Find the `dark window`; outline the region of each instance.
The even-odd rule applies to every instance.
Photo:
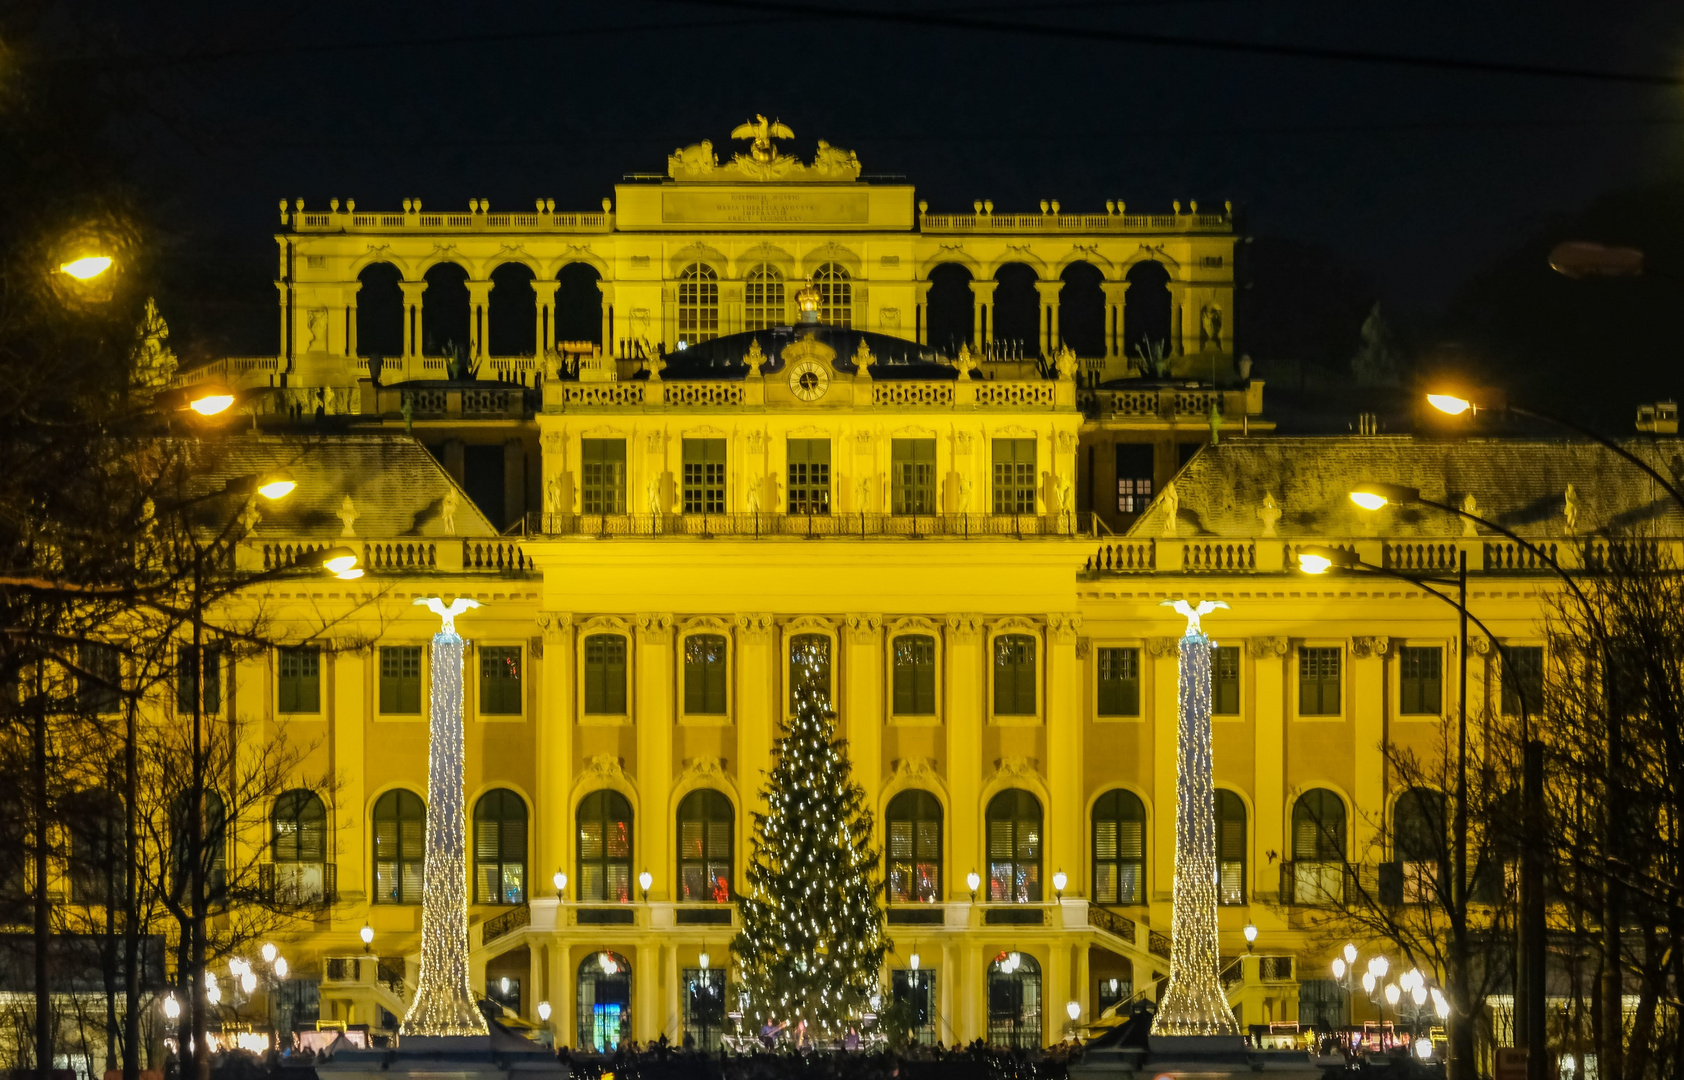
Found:
[[[720,1049],[726,1016],[725,1005],[726,971],[711,967],[707,969],[689,968],[683,969],[684,1013],[685,1030],[693,1037],[697,1050],[709,1054]]]
[[[1218,789],[1215,794],[1217,855],[1218,863],[1218,903],[1224,905],[1241,905],[1245,903],[1246,873],[1247,817],[1245,805],[1239,795],[1226,789]]]
[[[482,714],[499,715],[520,715],[523,710],[521,679],[522,650],[520,646],[483,646],[479,649],[480,659],[480,710]]]
[[[1291,840],[1293,861],[1292,902],[1300,904],[1322,904],[1339,901],[1343,898],[1346,820],[1344,804],[1337,794],[1325,789],[1311,789],[1300,796],[1293,807]]]
[[[1036,642],[1034,636],[1019,634],[1004,634],[996,637],[994,643],[994,714],[999,715],[1035,715],[1037,711]]]
[[[988,1044],[1029,1050],[1043,1045],[1039,964],[1027,953],[1003,953],[990,965],[988,977]]]
[[[422,901],[425,835],[425,805],[419,796],[408,790],[397,789],[384,793],[377,801],[373,810],[375,903],[416,904]]]
[[[936,513],[935,482],[935,439],[897,438],[892,440],[891,453],[891,510],[896,515],[931,514]]]
[[[1237,715],[1240,711],[1240,651],[1238,646],[1211,646],[1212,685],[1211,700],[1213,713],[1223,715]]]
[[[732,897],[733,810],[729,800],[721,793],[706,788],[690,792],[681,802],[678,811],[678,869],[682,901],[725,903]]]
[[[684,694],[685,712],[691,714],[724,714],[727,710],[727,671],[728,655],[726,637],[714,634],[693,634],[684,638]]]
[[[1442,792],[1424,788],[1411,788],[1399,794],[1393,809],[1393,857],[1399,865],[1401,889],[1396,899],[1404,903],[1432,903],[1440,896],[1437,885],[1448,878],[1448,842],[1449,824],[1446,817],[1446,802]]]
[[[929,970],[894,969],[891,974],[893,1003],[902,1015],[913,1042],[922,1045],[932,1045],[938,1040],[939,1002],[936,990],[937,972]]]
[[[123,807],[119,799],[108,790],[84,790],[73,794],[66,799],[69,848],[68,869],[71,902],[113,905],[121,900],[125,878]]]
[[[117,712],[120,708],[122,680],[120,650],[112,644],[90,642],[82,644],[78,649],[77,704],[80,711],[91,714],[108,714]]]
[[[525,902],[527,807],[519,795],[506,789],[495,789],[483,795],[476,804],[474,812],[475,903],[513,905]]]
[[[380,712],[387,714],[416,714],[420,712],[421,666],[421,646],[389,646],[380,648]]]
[[[1544,650],[1542,646],[1505,646],[1507,660],[1500,672],[1502,712],[1506,715],[1521,715],[1523,701],[1527,715],[1537,715],[1542,709],[1544,683]]]
[[[689,265],[681,272],[678,294],[678,334],[681,344],[692,344],[710,340],[718,336],[719,318],[719,292],[717,274],[712,268],[698,263]]]
[[[581,463],[582,481],[581,502],[582,512],[588,514],[622,514],[626,512],[626,441],[622,439],[600,439],[582,438]]]
[[[821,438],[792,438],[787,441],[788,463],[788,512],[792,514],[828,514],[830,507],[830,469],[831,457],[830,440]]]
[[[683,439],[682,444],[682,508],[684,514],[716,514],[725,512],[726,484],[726,439]]]
[[[897,635],[892,641],[893,673],[893,712],[897,715],[931,715],[935,713],[936,689],[935,638],[924,634]]]
[[[626,692],[627,684],[627,646],[625,636],[617,634],[596,634],[587,636],[584,643],[585,665],[585,713],[599,715],[625,715],[627,710]]]
[[[275,890],[278,898],[295,903],[317,902],[326,898],[326,813],[324,803],[316,793],[301,788],[282,793],[276,800],[272,820],[272,856],[275,867]]]
[[[203,796],[202,839],[207,897],[214,902],[224,900],[226,891],[227,822],[225,802],[215,790],[206,789]],[[190,868],[189,853],[191,846],[188,811],[190,793],[181,793],[171,806],[170,871],[172,886],[178,896],[185,896],[187,877]]]
[[[908,790],[895,795],[885,813],[887,837],[887,898],[890,903],[936,903],[942,899],[941,876],[943,821],[941,806],[934,796],[922,790]]]
[[[1306,647],[1299,650],[1299,710],[1301,715],[1338,715],[1341,711],[1340,682],[1340,651],[1338,647]]]
[[[468,445],[463,448],[463,488],[469,499],[498,529],[508,525],[506,514],[506,478],[507,461],[503,444],[490,445]]]
[[[201,706],[204,714],[213,714],[220,711],[222,700],[222,669],[225,652],[221,645],[211,644],[202,647],[203,661],[201,666],[193,646],[182,645],[178,652],[177,701],[179,713],[190,714],[194,710],[199,673],[202,667],[204,678],[204,690]]]
[[[314,647],[280,648],[277,655],[278,687],[278,709],[283,713],[315,714],[321,712],[320,673],[320,650]]]
[[[604,790],[589,794],[580,804],[577,816],[577,886],[579,902],[631,903],[632,815],[628,801],[619,792]]]
[[[1148,444],[1116,444],[1117,509],[1119,513],[1135,514],[1143,512],[1152,499],[1154,487],[1154,447]]]
[[[993,514],[1001,515],[1035,514],[1036,508],[1036,439],[992,439]]]
[[[1140,649],[1132,647],[1108,647],[1098,649],[1098,670],[1097,715],[1104,717],[1128,716],[1140,716]]]
[[[817,695],[822,707],[829,707],[831,682],[830,661],[830,639],[826,634],[809,633],[794,636],[790,640],[790,672],[791,710],[797,709],[804,697]]]
[[[1103,794],[1095,803],[1092,814],[1093,846],[1093,896],[1096,903],[1132,905],[1145,903],[1144,881],[1146,817],[1144,806],[1138,796],[1126,790],[1116,789]]]
[[[1178,458],[1178,469],[1185,466],[1206,443],[1200,442],[1182,442],[1177,444]]]
[[[1019,903],[1039,903],[1042,898],[1041,865],[1042,812],[1038,800],[1028,792],[1017,789],[1009,789],[995,795],[989,802],[986,815],[989,869],[988,900],[996,902]]]
[[[1403,647],[1400,651],[1400,683],[1401,713],[1406,714],[1440,714],[1442,705],[1441,674],[1442,649],[1436,647]]]

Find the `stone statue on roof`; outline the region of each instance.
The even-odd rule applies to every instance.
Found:
[[[355,522],[359,515],[356,509],[353,498],[347,493],[343,498],[337,514],[342,523],[342,537],[351,537],[355,535],[354,528]]]
[[[1475,538],[1479,535],[1473,517],[1478,515],[1478,505],[1475,496],[1470,493],[1465,496],[1461,504],[1462,513],[1469,516],[1462,517],[1463,537]]]
[[[177,357],[169,347],[169,329],[152,298],[148,298],[137,331],[137,340],[131,355],[131,380],[134,387],[144,395],[150,395],[168,386],[178,367]]]
[[[1078,366],[1076,353],[1066,344],[1061,346],[1055,357],[1055,364],[1058,376],[1062,380],[1067,380],[1073,378]]]
[[[1567,533],[1573,536],[1577,531],[1577,522],[1579,509],[1576,491],[1570,482],[1565,489],[1563,511]]]
[[[1256,512],[1263,525],[1261,536],[1266,537],[1276,537],[1276,524],[1283,514],[1270,492],[1266,492],[1262,506]]]
[[[758,378],[762,377],[760,368],[767,362],[767,357],[761,347],[757,337],[751,339],[751,345],[744,357],[744,363],[748,366],[748,378]]]
[[[454,486],[448,486],[442,498],[440,515],[445,535],[456,536],[456,515],[459,499]]]
[[[1173,481],[1165,486],[1159,501],[1165,513],[1162,532],[1164,536],[1172,538],[1177,535],[1177,523],[1179,508],[1179,494]]]
[[[734,128],[731,134],[732,139],[750,139],[750,155],[756,162],[769,163],[779,155],[771,139],[790,139],[794,137],[791,129],[776,119],[769,121],[762,115],[756,114],[754,120],[743,123]]]

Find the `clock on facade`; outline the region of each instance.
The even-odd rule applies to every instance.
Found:
[[[792,366],[789,373],[789,385],[795,396],[804,401],[813,401],[824,395],[828,387],[829,375],[823,366],[812,360],[805,360]]]

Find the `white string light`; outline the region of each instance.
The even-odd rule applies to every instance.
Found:
[[[1219,975],[1213,763],[1212,758],[1210,640],[1199,627],[1199,617],[1224,604],[1200,603],[1196,611],[1181,600],[1173,606],[1188,618],[1187,632],[1179,641],[1179,726],[1177,748],[1176,848],[1174,864],[1170,977],[1152,1025],[1153,1036],[1237,1036],[1242,1033],[1226,999]]]
[[[432,637],[428,796],[426,820],[421,962],[416,996],[400,1029],[400,1035],[429,1036],[486,1035],[489,1031],[470,987],[469,981],[463,709],[464,705],[463,673],[467,641],[454,632],[453,617],[444,616],[447,629]]]

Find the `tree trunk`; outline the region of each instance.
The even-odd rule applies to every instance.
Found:
[[[34,910],[35,1054],[39,1080],[51,1080],[53,1061],[53,1017],[49,981],[49,949],[51,943],[48,846],[49,840],[49,812],[47,754],[47,718],[43,663],[38,657],[34,672],[35,717],[32,752],[32,772],[34,807],[34,871],[35,875]]]
[[[123,1080],[138,1080],[140,1069],[140,981],[139,958],[141,943],[139,921],[137,850],[138,830],[138,755],[136,720],[137,702],[130,697],[126,710],[125,779],[125,879],[123,960],[126,1008],[124,1019],[123,1058]]]

